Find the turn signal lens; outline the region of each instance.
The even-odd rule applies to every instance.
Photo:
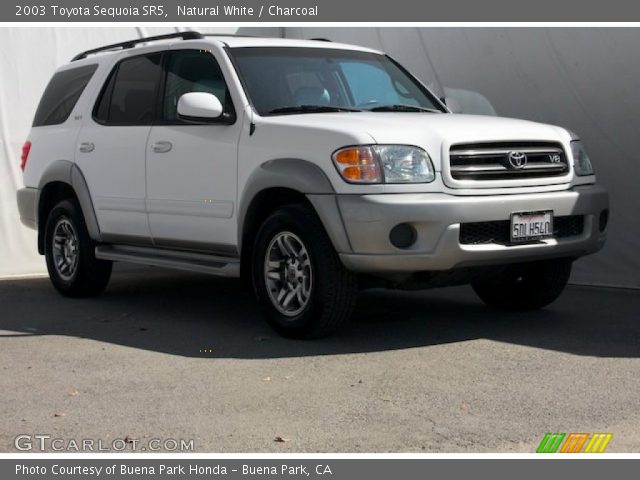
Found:
[[[368,184],[377,183],[397,184],[410,183],[428,183],[435,180],[435,171],[428,153],[420,147],[405,145],[387,145],[375,144],[369,145],[347,147],[337,150],[333,155],[333,161],[343,179],[350,183]]]
[[[339,150],[333,154],[333,159],[335,164],[342,177],[347,181],[353,183],[380,183],[382,180],[382,175],[380,167],[375,154],[372,148],[368,146],[360,147],[349,147]]]

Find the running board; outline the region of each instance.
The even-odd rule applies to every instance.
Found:
[[[103,245],[96,247],[95,252],[96,258],[104,260],[118,261],[191,271],[225,277],[234,278],[240,277],[240,262],[238,258],[187,252],[128,246]]]

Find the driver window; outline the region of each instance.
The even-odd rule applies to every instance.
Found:
[[[191,50],[172,53],[169,58],[166,69],[166,79],[163,108],[163,117],[165,121],[173,122],[178,120],[177,108],[178,100],[183,94],[191,92],[205,92],[215,95],[223,105],[226,112],[231,109],[229,93],[219,66],[213,55],[209,53],[196,50]]]

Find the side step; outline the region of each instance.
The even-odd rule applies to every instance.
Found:
[[[232,278],[240,278],[240,262],[238,258],[187,252],[128,246],[103,245],[96,247],[95,252],[96,258],[105,260],[118,261],[161,267],[178,269]]]

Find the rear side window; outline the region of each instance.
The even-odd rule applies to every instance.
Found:
[[[149,125],[154,121],[159,81],[161,77],[161,61],[162,55],[159,53],[126,59],[117,65],[107,81],[94,112],[94,118],[99,122],[106,125]]]
[[[89,81],[93,75],[97,68],[97,64],[64,70],[57,73],[51,79],[46,88],[38,106],[33,123],[34,127],[60,124],[65,122],[68,118]]]

